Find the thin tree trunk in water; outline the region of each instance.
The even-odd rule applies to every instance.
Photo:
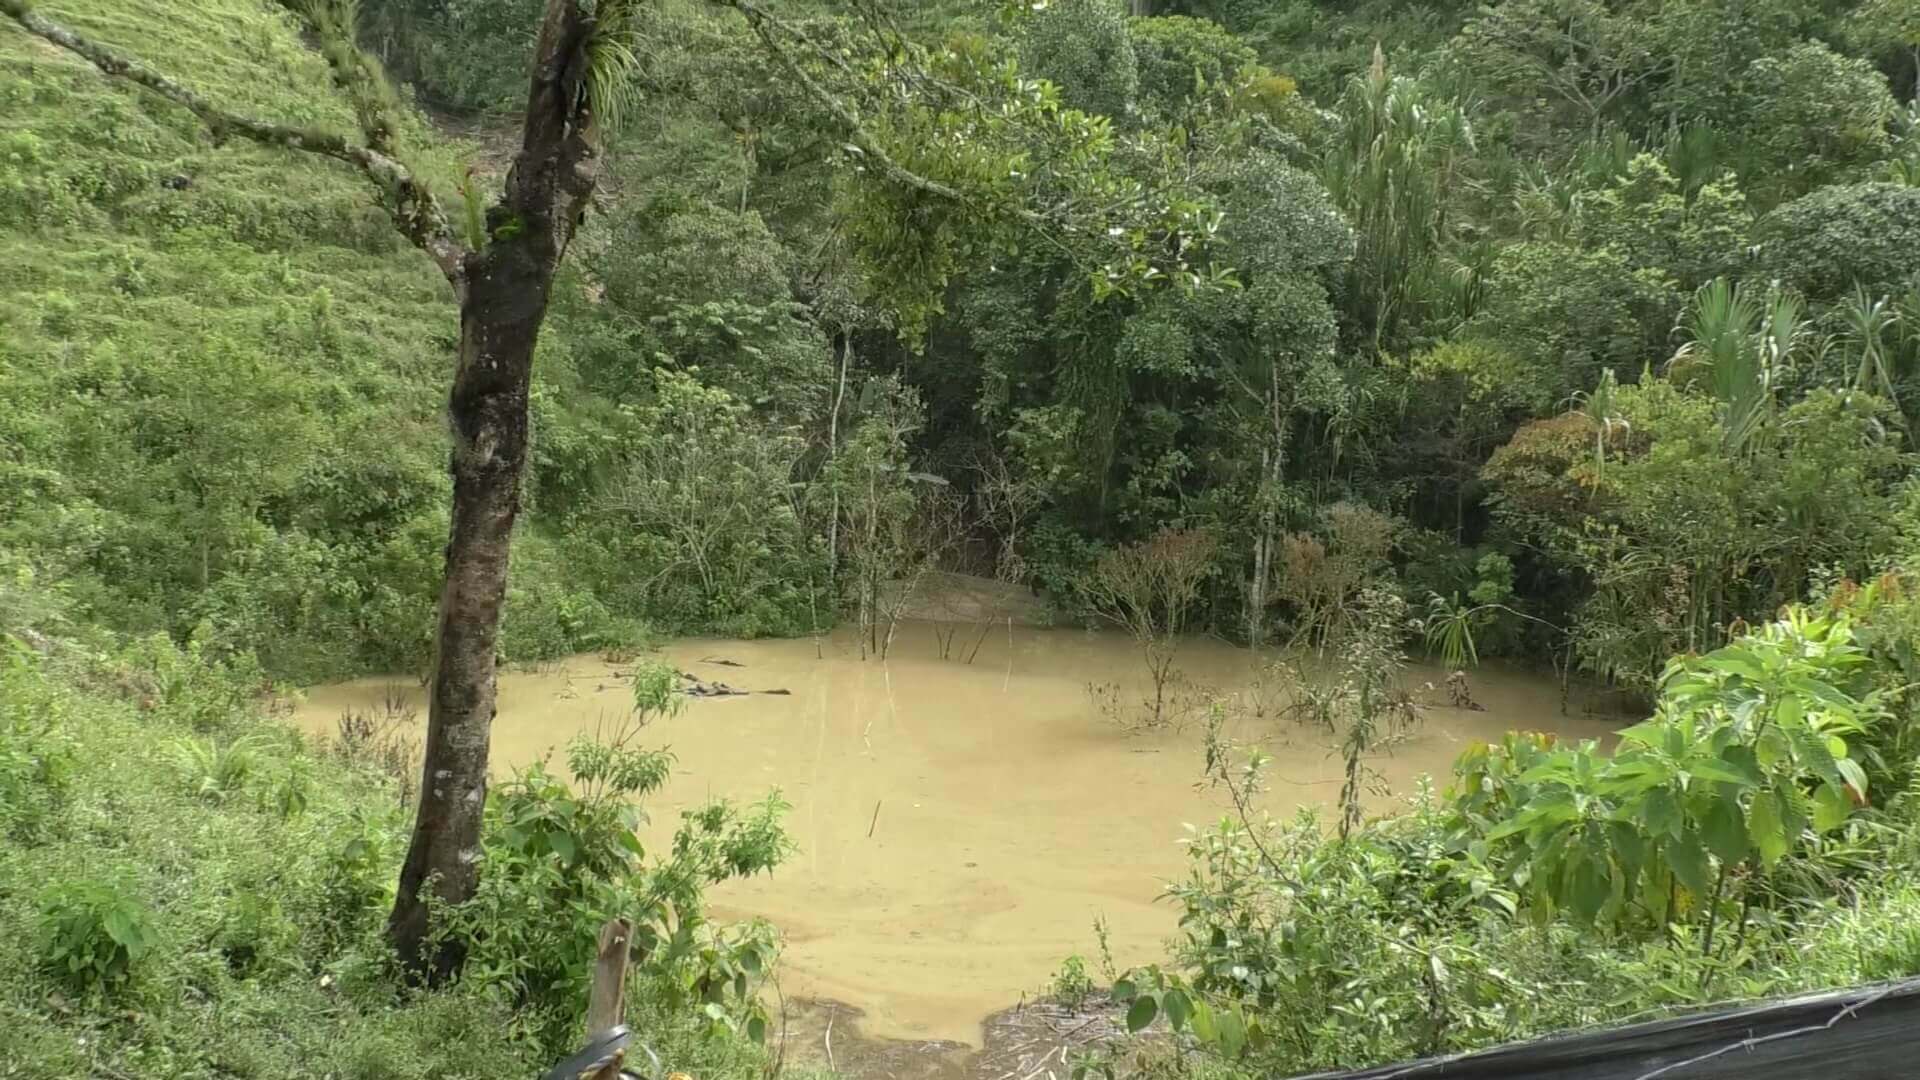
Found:
[[[844,399],[848,369],[852,352],[851,331],[842,328],[842,345],[836,389],[830,416],[829,439],[829,467],[837,465],[838,445],[838,422]],[[828,576],[830,593],[837,605],[839,595],[837,586],[839,523],[841,513],[839,483],[831,485],[831,508],[829,526]]]
[[[1264,631],[1264,613],[1267,602],[1266,589],[1270,574],[1271,514],[1263,509],[1260,515],[1261,521],[1254,540],[1254,565],[1247,596],[1246,627],[1249,647],[1257,650],[1263,645]]]
[[[1280,395],[1280,375],[1277,365],[1269,364],[1270,383],[1265,403],[1270,423],[1271,443],[1262,449],[1262,472],[1258,491],[1259,519],[1254,542],[1254,569],[1249,585],[1246,616],[1249,647],[1259,649],[1264,642],[1265,618],[1275,550],[1278,545],[1277,500],[1284,477],[1286,442],[1285,416]]]

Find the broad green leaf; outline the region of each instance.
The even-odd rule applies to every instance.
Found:
[[[1843,788],[1823,784],[1814,792],[1812,820],[1816,832],[1825,833],[1843,824],[1853,811],[1851,801]]]
[[[1158,1006],[1153,997],[1149,995],[1143,995],[1134,999],[1127,1011],[1125,1019],[1128,1033],[1140,1032],[1152,1023],[1158,1013]]]
[[[1738,743],[1725,746],[1719,751],[1719,757],[1725,765],[1741,773],[1750,785],[1757,785],[1763,782],[1763,777],[1752,747]]]
[[[1625,821],[1614,821],[1609,824],[1607,839],[1621,862],[1631,868],[1637,868],[1646,862],[1648,851],[1648,843],[1645,837],[1633,823]]]
[[[1790,744],[1786,735],[1777,727],[1768,727],[1761,735],[1754,747],[1757,762],[1762,770],[1769,769],[1786,757],[1790,749]]]
[[[1726,863],[1736,863],[1746,858],[1749,848],[1747,825],[1737,799],[1730,793],[1715,793],[1701,818],[1700,828],[1701,836],[1714,855]]]
[[[1589,922],[1593,921],[1605,905],[1611,893],[1611,881],[1605,857],[1595,854],[1585,854],[1572,865],[1568,883],[1569,907],[1582,919]]]
[[[566,863],[570,864],[574,861],[577,849],[573,836],[566,832],[556,831],[549,834],[549,844],[553,851]]]
[[[1125,1002],[1133,999],[1137,991],[1135,983],[1131,979],[1122,978],[1115,981],[1110,992],[1112,999],[1118,1002]]]
[[[1687,763],[1686,769],[1696,777],[1745,787],[1753,785],[1754,779],[1729,764],[1710,758],[1697,758]]]
[[[1161,997],[1161,1007],[1171,1028],[1177,1032],[1183,1030],[1193,1013],[1191,1001],[1187,994],[1176,987],[1167,991]]]
[[[1764,676],[1764,667],[1760,659],[1748,649],[1729,646],[1703,658],[1703,665],[1710,670],[1736,675],[1751,681],[1760,681]]]
[[[1805,767],[1826,782],[1836,784],[1843,782],[1828,740],[1806,729],[1798,729],[1793,740],[1799,749]]]
[[[1796,727],[1802,722],[1804,715],[1804,707],[1801,697],[1790,695],[1779,700],[1774,706],[1774,720],[1784,727]]]
[[[1777,792],[1764,791],[1755,795],[1749,814],[1749,830],[1752,842],[1765,865],[1772,866],[1789,850],[1790,840],[1780,807]]]
[[[119,945],[126,946],[137,943],[137,931],[132,917],[124,908],[114,907],[105,912],[104,925],[110,938]]]
[[[1652,835],[1676,838],[1680,836],[1683,820],[1679,805],[1669,789],[1662,788],[1648,792],[1642,805],[1643,824]]]
[[[1216,1016],[1217,1044],[1223,1054],[1230,1058],[1237,1058],[1246,1045],[1246,1025],[1241,1013],[1236,1009],[1227,1009]]]
[[[756,1016],[750,1018],[746,1026],[747,1035],[751,1041],[757,1044],[764,1043],[767,1029],[766,1021],[760,1017]]]
[[[1864,800],[1868,793],[1868,780],[1863,768],[1858,762],[1848,758],[1842,758],[1835,763],[1846,782],[1852,786],[1860,799]]]
[[[1655,720],[1646,720],[1631,726],[1618,733],[1622,743],[1636,743],[1650,747],[1657,747],[1665,732],[1664,725]]]
[[[1807,798],[1797,785],[1774,790],[1783,826],[1790,845],[1810,823],[1808,816]]]
[[[1688,831],[1666,846],[1665,853],[1675,876],[1685,888],[1697,895],[1705,895],[1709,886],[1709,866],[1707,852],[1700,840],[1693,832]]]
[[[1525,831],[1528,824],[1521,815],[1514,815],[1498,823],[1485,834],[1484,840],[1489,843],[1496,842]]]
[[[1192,1009],[1191,1025],[1194,1035],[1204,1044],[1211,1044],[1217,1037],[1217,1029],[1212,1008],[1203,1000],[1191,1001]]]

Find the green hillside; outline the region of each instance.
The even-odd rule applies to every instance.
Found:
[[[445,497],[440,405],[454,322],[445,284],[393,231],[356,175],[238,141],[216,148],[192,116],[15,32],[0,40],[5,73],[4,323],[0,378],[5,388],[3,546],[69,584],[91,617],[119,628],[187,633],[200,624],[224,647],[255,647],[286,673],[316,674],[400,663],[416,655]],[[350,125],[321,59],[302,46],[290,18],[253,2],[194,5],[86,4],[45,9],[141,56],[211,97],[295,123]]]
[[[189,113],[12,32],[0,40],[7,85],[0,111],[7,166],[0,196],[5,285],[0,311],[0,393],[10,404],[0,430],[0,552],[66,584],[88,618],[119,629],[197,635],[218,651],[253,651],[276,674],[300,679],[420,667],[427,652],[446,515],[444,400],[458,321],[449,291],[430,264],[396,234],[363,180],[344,167],[234,141],[217,146]],[[133,53],[213,100],[284,122],[350,129],[353,121],[319,57],[301,44],[292,16],[255,2],[165,6],[89,4],[42,9]],[[528,537],[507,648],[518,659],[610,643],[634,632],[552,581],[544,548]],[[471,152],[414,122],[402,150],[450,192]]]

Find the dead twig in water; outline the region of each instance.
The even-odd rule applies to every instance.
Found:
[[[830,1071],[837,1071],[831,1043],[831,1036],[835,1019],[837,1015],[837,1007],[829,1006],[829,1020],[824,1033],[824,1043]]]
[[[877,819],[881,805],[881,801],[877,800],[870,824],[869,831],[867,837],[872,839],[877,823]]]

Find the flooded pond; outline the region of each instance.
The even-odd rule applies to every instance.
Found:
[[[655,843],[669,835],[681,810],[718,795],[751,801],[777,786],[793,807],[787,822],[799,852],[773,874],[713,890],[717,917],[765,916],[785,933],[781,988],[786,996],[844,1003],[863,1013],[859,1027],[870,1037],[980,1044],[982,1019],[1042,990],[1063,956],[1095,954],[1093,920],[1105,918],[1121,965],[1157,959],[1175,926],[1175,911],[1155,898],[1184,871],[1182,824],[1215,820],[1224,804],[1195,786],[1201,772],[1201,722],[1148,734],[1126,730],[1100,701],[1139,701],[1143,680],[1137,647],[1120,634],[999,626],[986,636],[973,663],[941,658],[940,623],[903,623],[887,661],[863,660],[849,632],[822,639],[675,642],[664,653],[682,671],[747,690],[784,689],[790,694],[688,700],[682,713],[648,730],[678,757],[674,778],[649,804]],[[1409,791],[1420,773],[1443,779],[1463,745],[1516,728],[1598,737],[1620,725],[1585,711],[1577,695],[1563,715],[1561,687],[1550,678],[1481,667],[1470,678],[1481,712],[1445,707],[1444,671],[1415,665],[1404,682],[1427,707],[1419,730],[1372,764],[1397,792]],[[492,756],[498,769],[524,764],[625,713],[629,690],[617,665],[585,656],[502,677]],[[1337,800],[1340,765],[1323,739],[1268,710],[1236,721],[1235,738],[1262,741],[1272,753],[1273,811]],[[1187,703],[1218,693],[1273,699],[1252,653],[1222,642],[1195,638],[1178,653]],[[310,730],[330,732],[343,709],[371,707],[396,686],[393,680],[373,679],[314,689],[296,715]],[[962,625],[952,652],[964,657],[977,630]],[[409,679],[400,686],[419,703],[422,691]]]

